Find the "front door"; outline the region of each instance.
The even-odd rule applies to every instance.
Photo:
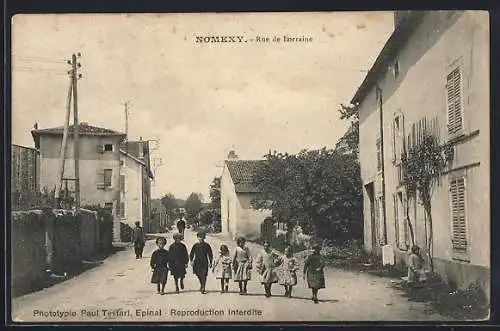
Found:
[[[373,182],[368,184],[365,187],[368,196],[369,202],[370,219],[371,231],[371,247],[373,252],[375,252],[378,246],[378,236],[377,234],[378,224],[376,215],[377,211],[376,204],[375,206],[374,186]]]

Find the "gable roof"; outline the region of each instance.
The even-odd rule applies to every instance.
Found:
[[[120,153],[128,157],[138,163],[143,167],[147,169],[148,173],[148,176],[152,179],[154,179],[153,173],[152,172],[145,163],[138,158],[131,154],[121,149],[120,148]]]
[[[382,49],[371,68],[367,74],[351,100],[351,104],[361,103],[372,88],[376,84],[380,74],[386,69],[388,62],[393,60],[397,53],[402,49],[409,37],[415,30],[418,27],[425,12],[423,11],[413,11],[406,14],[400,21]]]
[[[90,125],[87,123],[83,122],[79,124],[79,135],[96,136],[118,136],[124,138],[127,134],[105,128]],[[39,140],[40,136],[45,135],[63,135],[64,131],[64,126],[60,126],[51,128],[43,129],[35,129],[31,131],[31,133],[35,141],[35,144],[38,148],[39,144]],[[68,134],[73,134],[73,130],[74,126],[71,124],[68,128]]]
[[[231,177],[235,186],[236,193],[259,193],[260,191],[253,182],[253,177],[257,169],[267,162],[266,160],[226,160],[225,162],[228,169]]]

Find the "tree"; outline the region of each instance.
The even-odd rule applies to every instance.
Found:
[[[446,165],[450,147],[440,145],[436,134],[430,131],[424,126],[418,143],[414,144],[402,153],[403,184],[409,197],[418,197],[424,208],[429,231],[426,234],[427,238],[427,255],[431,272],[433,271],[433,258],[432,254],[433,244],[432,194],[434,190],[439,183],[439,179]],[[413,226],[411,226],[412,238],[412,244],[414,244]]]
[[[186,208],[186,218],[189,223],[194,223],[202,209],[202,199],[201,194],[192,192],[194,193],[191,193],[186,201],[185,210]]]
[[[210,206],[212,221],[215,226],[215,230],[217,231],[221,229],[221,194],[220,190],[221,184],[221,177],[215,177],[212,182],[210,186],[210,197],[211,201]]]
[[[270,204],[274,218],[287,224],[287,228],[291,230],[296,225],[301,225],[305,232],[311,231],[320,237],[327,237],[341,240],[362,237],[363,232],[362,199],[361,185],[359,173],[359,164],[355,155],[344,155],[337,151],[324,148],[320,150],[302,151],[296,155],[275,152],[265,155],[267,162],[259,169],[254,177],[255,184],[263,194],[251,202],[255,208],[264,208]]]
[[[167,193],[160,199],[161,203],[165,209],[169,219],[170,220],[174,218],[175,209],[177,208],[176,200],[175,196],[171,193]]]

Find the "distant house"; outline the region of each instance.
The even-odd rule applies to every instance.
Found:
[[[446,280],[456,284],[462,289],[476,281],[489,294],[490,264],[490,174],[489,35],[488,14],[479,12],[434,11],[430,12],[397,12],[395,18],[395,29],[353,98],[352,103],[359,103],[359,152],[364,200],[365,249],[380,256],[382,245],[391,245],[398,261],[404,262],[411,242],[406,211],[408,207],[415,234],[416,244],[425,250],[429,228],[423,207],[416,199],[407,199],[402,181],[401,154],[403,149],[418,143],[424,126],[436,134],[441,144],[453,147],[453,155],[439,185],[432,194],[433,242],[432,252],[435,270]]]
[[[40,192],[39,179],[39,162],[38,151],[34,148],[17,145],[13,144],[11,151],[11,204],[12,210],[18,210],[29,209]]]
[[[121,205],[120,198],[120,164],[121,154],[119,150],[120,144],[127,136],[122,133],[104,128],[92,126],[87,123],[79,123],[79,130],[79,168],[81,205],[99,205],[109,208],[113,216],[114,221],[113,230],[113,237],[115,241],[120,241],[120,213],[119,209]],[[40,163],[40,170],[39,187],[42,189],[46,188],[50,191],[56,187],[59,174],[59,163],[64,127],[60,126],[55,128],[35,129],[31,131],[36,147],[39,151]],[[74,193],[74,155],[73,126],[69,126],[64,177],[68,179],[69,191]]]
[[[149,166],[149,153],[146,147],[147,141],[139,141],[135,142],[127,142],[123,143],[120,149],[120,197],[120,220],[132,227],[137,220],[144,228],[146,232],[157,232],[157,226],[151,225],[151,182],[153,175]]]
[[[225,161],[221,181],[221,210],[222,232],[227,234],[234,239],[238,236],[243,236],[248,239],[256,239],[260,237],[261,224],[267,216],[271,216],[271,210],[255,210],[251,205],[251,200],[259,196],[260,192],[253,183],[253,177],[257,168],[267,161],[263,160],[240,160],[234,159]]]

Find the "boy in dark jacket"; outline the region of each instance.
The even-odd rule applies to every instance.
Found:
[[[200,284],[200,290],[202,294],[206,294],[205,288],[208,271],[208,269],[212,267],[213,257],[212,249],[210,245],[204,241],[206,236],[205,233],[200,232],[197,234],[198,242],[194,244],[191,250],[190,255],[190,259],[193,269],[193,273],[198,277]]]

